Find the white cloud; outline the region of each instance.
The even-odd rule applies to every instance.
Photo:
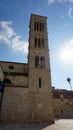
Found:
[[[73,3],[73,0],[65,0],[63,1]]]
[[[68,16],[71,16],[71,10],[72,12],[71,4],[69,8]]]
[[[64,42],[60,49],[59,53],[59,57],[62,61],[63,63],[63,61],[69,63],[73,63],[73,38],[71,39],[67,40],[69,41]]]
[[[59,3],[66,2],[73,3],[73,0],[48,0],[49,5],[54,3],[55,2],[61,2]]]
[[[70,4],[69,8],[68,15],[70,18],[73,18],[72,12],[72,8]]]
[[[56,2],[60,3],[69,2],[70,6],[69,4],[68,16],[71,18],[73,18],[72,12],[72,8],[71,5],[73,2],[73,0],[48,0],[49,5],[54,4]]]
[[[49,5],[54,3],[56,0],[48,0]]]
[[[16,35],[12,40],[12,47],[14,51],[19,51],[20,52],[27,53],[28,51],[28,42],[22,41],[21,41],[19,36]]]
[[[11,26],[12,25],[12,21],[7,21],[9,22],[5,21],[0,21],[0,42],[5,44],[13,49],[14,52],[18,52],[27,53],[28,51],[28,42],[20,39],[22,38],[16,34],[14,30]]]

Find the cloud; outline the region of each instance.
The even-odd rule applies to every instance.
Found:
[[[49,5],[54,3],[56,0],[48,0]]]
[[[49,5],[53,4],[55,2],[63,3],[66,2],[73,3],[73,0],[48,0]]]
[[[0,21],[0,43],[1,43],[5,44],[11,48],[13,48],[11,49],[15,52],[27,53],[28,51],[28,42],[23,40],[21,40],[21,36],[17,35],[14,30],[15,29],[11,27],[12,23],[12,21]]]
[[[71,3],[72,4],[73,4],[73,0],[48,0],[49,5],[56,3],[54,2],[62,3],[60,4],[68,2],[69,4],[68,17],[73,18],[72,11]]]
[[[73,18],[72,12],[72,8],[70,4],[69,8],[68,15],[70,18]]]
[[[64,42],[60,49],[59,53],[59,57],[62,61],[63,63],[63,61],[69,63],[73,63],[73,38],[69,39],[68,41]]]
[[[63,1],[73,3],[73,0],[65,0]]]

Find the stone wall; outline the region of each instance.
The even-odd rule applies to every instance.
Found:
[[[44,91],[39,90],[36,92],[31,91],[33,92],[31,92],[29,88],[25,88],[21,86],[12,86],[6,85],[4,90],[4,94],[2,100],[2,104],[0,110],[0,121],[7,122],[24,122],[24,123],[28,122],[32,123],[30,122],[35,122],[36,124],[36,122],[40,123],[43,122],[47,122],[54,123],[53,115],[52,111],[53,112],[51,104],[52,100],[48,100],[48,96],[50,96],[50,92],[45,93]],[[48,113],[48,117],[47,115]],[[51,117],[52,115],[52,119]]]
[[[4,75],[1,65],[0,66],[0,78],[3,82],[4,76]]]
[[[5,86],[4,93],[2,101],[2,103],[0,111],[0,121],[12,122],[12,121],[16,122],[17,121],[24,122],[22,121],[27,122],[28,119],[29,121],[29,117],[28,104],[28,96],[29,98],[28,92],[28,88],[21,87],[20,85],[20,87],[14,86],[16,87],[12,86],[13,87],[9,86]]]
[[[54,110],[55,118],[73,118],[73,91],[69,91],[67,90],[65,91],[63,90],[60,92],[56,90],[55,91],[54,93],[53,91],[53,102]]]
[[[28,86],[28,77],[26,76],[18,76],[10,75],[6,75],[6,79],[9,79],[10,80],[12,85],[17,86],[15,85],[20,86]]]
[[[21,74],[22,72],[22,74],[27,73],[28,73],[28,64],[21,63],[11,62],[0,62],[1,66],[2,66],[3,72],[9,72],[7,73],[12,72]]]

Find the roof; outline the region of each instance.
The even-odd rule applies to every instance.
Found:
[[[53,93],[53,98],[61,98],[61,95],[63,95],[63,98],[68,99],[72,99],[73,97],[73,91],[67,90],[54,90]]]
[[[24,63],[16,62],[4,61],[0,61],[0,63],[7,63],[18,64],[22,64],[27,65],[29,63]]]

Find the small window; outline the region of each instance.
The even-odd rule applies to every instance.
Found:
[[[11,65],[10,64],[9,69],[14,69],[14,67],[15,66]]]
[[[41,88],[41,78],[39,78],[39,88]]]

